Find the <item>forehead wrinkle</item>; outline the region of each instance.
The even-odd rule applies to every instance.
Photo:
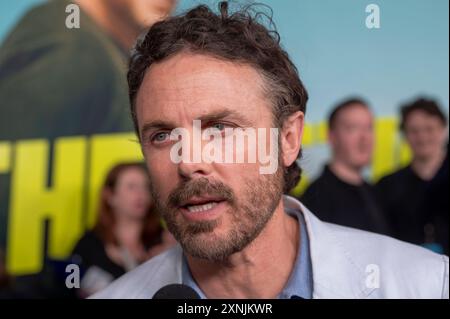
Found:
[[[150,116],[154,117],[152,109],[157,108],[157,119],[191,118],[201,116],[214,110],[210,109],[212,100],[225,100],[227,105],[232,106],[236,109],[244,110],[248,113],[257,113],[259,109],[251,105],[270,104],[260,83],[262,79],[256,70],[249,66],[214,59],[209,57],[205,57],[205,64],[213,62],[212,67],[195,63],[186,63],[188,66],[181,64],[185,57],[177,59],[172,58],[154,65],[147,72],[136,100],[137,108],[142,109],[141,118],[145,120]],[[221,69],[221,65],[225,66],[225,70]],[[240,80],[247,77],[246,81]],[[148,104],[152,103],[153,107]]]
[[[179,89],[190,89],[204,86],[205,81],[199,84],[194,83],[204,79],[208,85],[219,77],[222,91],[225,86],[229,89],[236,89],[244,91],[249,94],[254,92],[253,88],[257,87],[261,89],[258,93],[263,93],[263,87],[262,78],[260,74],[254,67],[241,63],[226,61],[207,55],[182,52],[160,62],[153,64],[146,73],[144,80],[152,75],[157,79],[159,79],[170,76],[170,81],[167,82],[169,86],[164,88],[158,87],[159,90],[173,89],[174,85]],[[244,81],[238,86],[234,85],[236,79],[246,78],[250,77],[257,78],[250,82]],[[161,81],[151,81],[152,84]]]

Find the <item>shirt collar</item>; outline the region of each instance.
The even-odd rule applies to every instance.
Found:
[[[286,285],[277,297],[280,299],[311,299],[313,292],[313,283],[311,259],[309,249],[309,240],[305,222],[302,212],[296,209],[285,209],[286,213],[296,218],[299,222],[300,236],[300,242],[295,263],[293,269]],[[182,280],[183,284],[188,285],[196,291],[203,300],[207,298],[195,282],[192,276],[185,256],[183,254],[182,263]]]
[[[303,215],[300,211],[286,209],[286,212],[294,217],[296,217],[299,223],[300,235],[300,242],[294,267],[289,279],[285,287],[281,292],[279,296],[280,299],[290,299],[295,298],[310,299],[312,298],[313,286],[312,267],[309,249],[309,240]]]

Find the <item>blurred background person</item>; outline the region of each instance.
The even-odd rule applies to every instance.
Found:
[[[431,250],[449,255],[449,209],[449,192],[450,188],[449,183],[450,178],[449,169],[448,146],[447,144],[447,151],[445,159],[440,169],[430,182],[427,188],[423,205],[423,211],[429,211],[428,215],[425,219],[425,241],[424,246],[430,248]]]
[[[153,211],[153,205],[149,189],[149,178],[145,168],[142,164],[124,163],[116,166],[108,173],[101,194],[98,222],[94,229],[86,233],[76,245],[73,251],[72,260],[81,266],[83,274],[81,282],[81,296],[85,297],[103,288],[112,281],[143,262],[169,248],[175,244],[175,240],[169,232],[163,228],[160,217]]]
[[[366,182],[363,176],[363,169],[371,163],[374,141],[374,120],[373,115],[366,102],[358,98],[351,98],[340,103],[331,111],[328,121],[328,140],[331,150],[331,160],[324,168],[322,173],[307,189],[301,198],[302,202],[318,216],[321,220],[342,225],[384,234],[389,233],[389,227],[376,200],[373,187]]]
[[[376,186],[377,192],[383,207],[391,221],[394,232],[393,235],[399,239],[417,244],[426,244],[430,248],[439,252],[448,251],[448,232],[449,228],[448,219],[448,194],[449,190],[448,181],[448,162],[445,146],[448,141],[447,119],[435,101],[422,98],[420,98],[401,108],[401,119],[400,128],[412,152],[412,160],[410,164],[396,172],[381,179]]]
[[[9,34],[0,48],[0,98],[2,105],[0,112],[0,139],[14,140],[32,138],[43,138],[52,139],[60,136],[85,135],[122,131],[132,131],[132,125],[128,113],[128,97],[126,79],[126,63],[131,49],[139,34],[154,23],[170,14],[176,4],[175,0],[56,0],[47,2],[30,10]],[[80,28],[69,29],[66,25],[66,8],[71,2],[80,6]]]

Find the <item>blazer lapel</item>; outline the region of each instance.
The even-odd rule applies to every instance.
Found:
[[[284,201],[285,207],[300,210],[304,216],[309,239],[313,278],[313,298],[365,298],[376,289],[371,288],[366,285],[367,276],[366,271],[366,265],[359,264],[356,258],[345,247],[345,243],[336,233],[331,225],[321,221],[310,212],[303,204],[291,197],[285,196]]]

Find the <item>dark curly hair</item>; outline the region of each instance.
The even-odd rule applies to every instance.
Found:
[[[300,79],[296,68],[280,45],[280,38],[274,26],[271,14],[255,10],[255,4],[247,6],[230,14],[228,8],[228,2],[224,1],[219,3],[219,14],[215,13],[205,5],[200,5],[181,15],[168,18],[153,25],[143,39],[136,45],[130,61],[128,76],[129,94],[132,118],[138,138],[140,138],[135,109],[135,99],[144,77],[145,73],[152,64],[166,59],[178,53],[185,51],[208,55],[227,61],[240,63],[252,66],[259,72],[265,83],[268,98],[270,98],[273,106],[274,124],[281,129],[286,118],[297,111],[305,112],[308,97],[307,92]],[[290,191],[300,180],[301,170],[295,162],[289,167],[284,169],[285,192]],[[269,27],[265,27],[263,23],[264,17],[269,23]]]

